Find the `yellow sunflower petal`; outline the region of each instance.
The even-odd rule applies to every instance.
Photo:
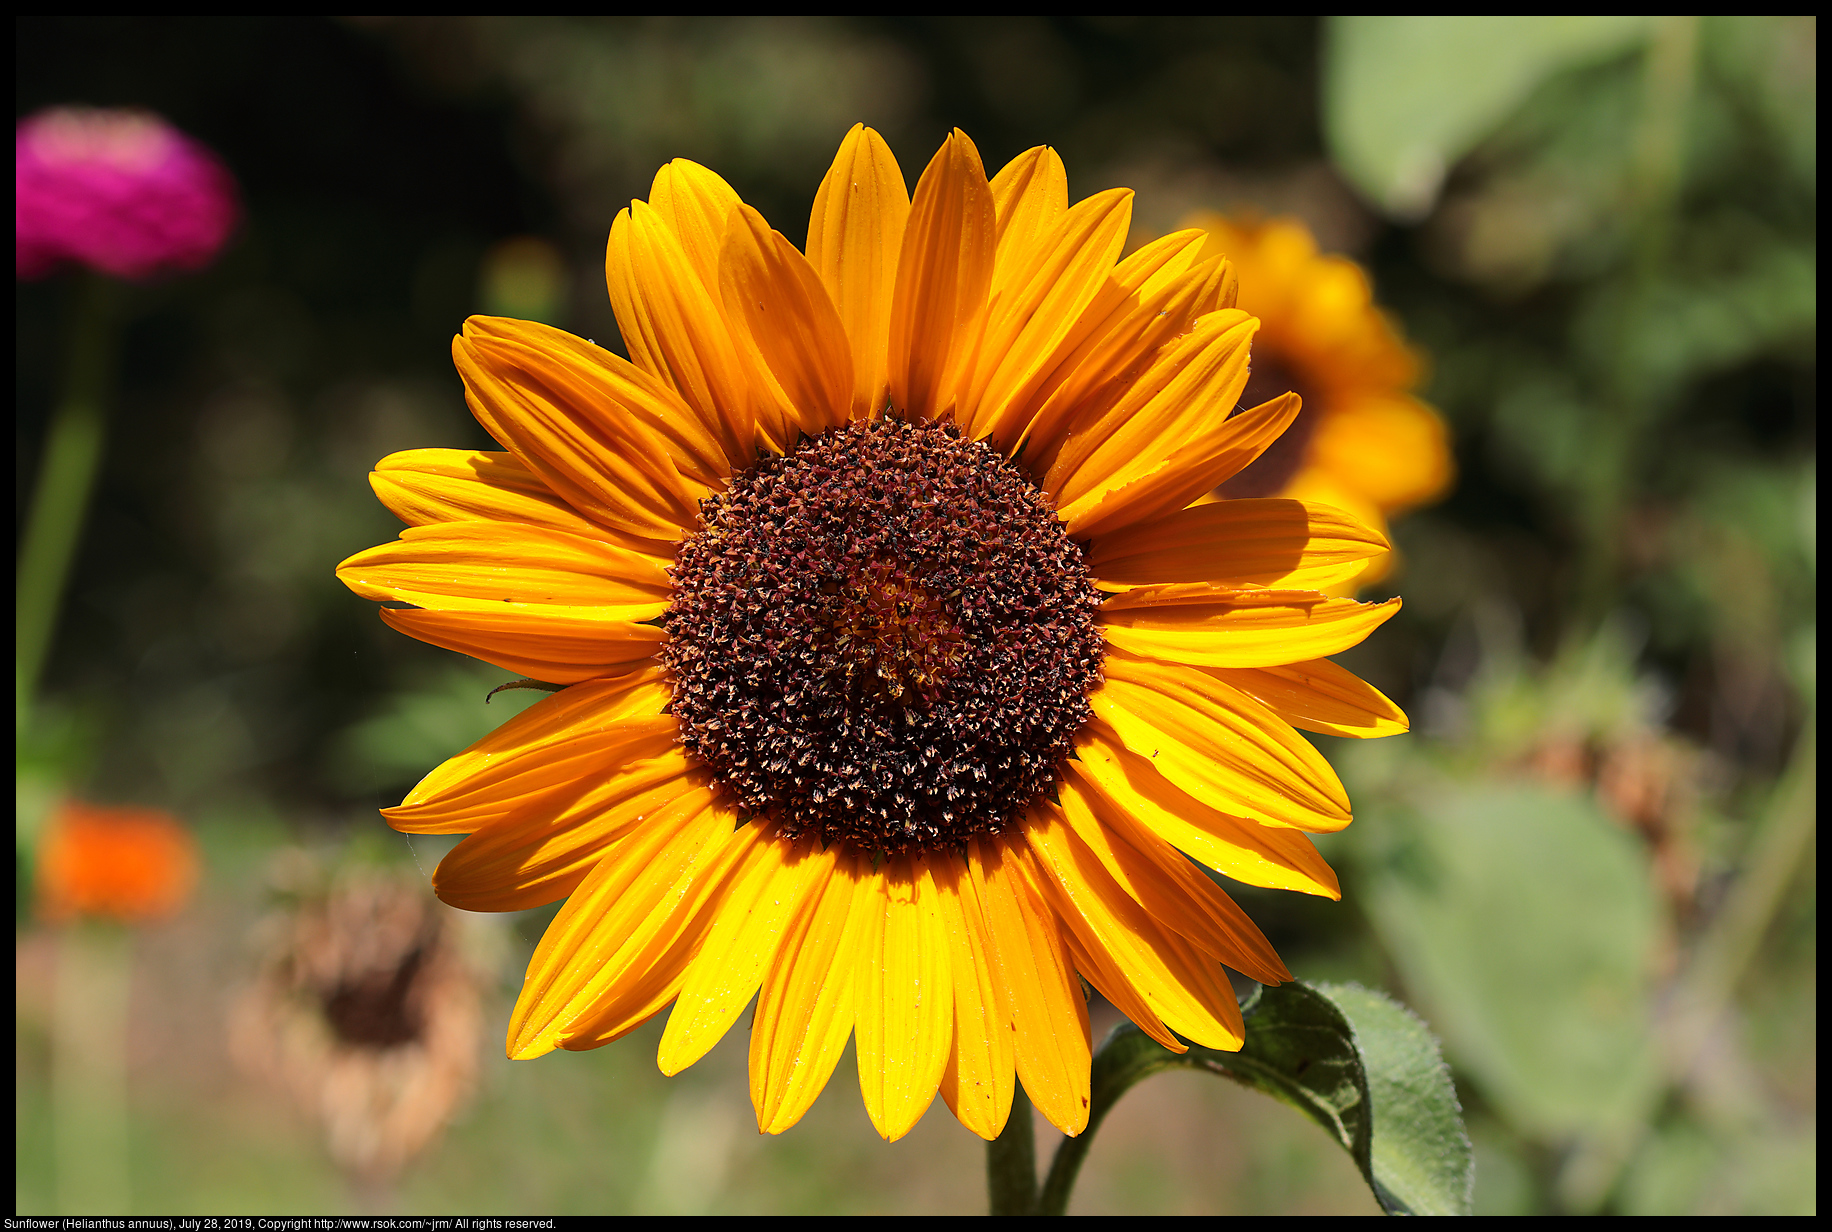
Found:
[[[603,852],[653,815],[705,783],[704,771],[688,763],[672,722],[627,724],[624,740],[603,745],[605,772],[578,776],[571,783],[536,791],[506,815],[486,822],[442,859],[433,876],[434,892],[447,904],[469,911],[518,911],[538,907],[565,897],[589,872]]]
[[[972,345],[984,313],[996,255],[996,206],[976,148],[958,128],[946,140],[918,182],[902,243],[893,298],[888,356],[890,400],[912,418],[934,418],[951,410],[954,391],[945,384]]]
[[[658,218],[667,225],[679,243],[682,254],[703,286],[710,290],[718,286],[720,255],[731,215],[742,204],[739,195],[720,175],[686,158],[677,158],[660,168],[653,179],[648,204]]]
[[[1378,604],[1331,598],[1309,590],[1254,590],[1200,582],[1141,586],[1109,597],[1102,607],[1101,625],[1108,644],[1132,654],[1174,663],[1221,667],[1262,667],[1324,657],[1355,646],[1400,609],[1398,597]]]
[[[1197,439],[1195,443],[1171,455],[1161,466],[1137,466],[1125,480],[1089,497],[1075,515],[1076,525],[1087,535],[1108,533],[1159,517],[1194,504],[1207,493],[1259,457],[1296,418],[1301,407],[1298,395],[1288,393],[1227,420],[1221,429]]]
[[[1244,387],[1245,367],[1232,362],[1242,354],[1231,349],[1237,337],[1210,337],[1205,325],[1225,314],[1214,313],[1174,347],[1165,348],[1169,358],[1153,369],[1160,372],[1188,357],[1195,372],[1155,394],[1152,416],[1138,427],[1126,426],[1087,452],[1086,460],[1065,464],[1072,451],[1066,446],[1051,470],[1063,485],[1073,485],[1080,495],[1059,501],[1059,511],[1073,534],[1090,537],[1132,526],[1185,508],[1260,455],[1296,418],[1301,406],[1296,394],[1287,394],[1210,427],[1202,419],[1205,408],[1218,420]],[[1138,401],[1143,391],[1129,392],[1121,405]],[[1139,438],[1156,432],[1149,446]],[[1143,454],[1125,452],[1129,448],[1152,450]],[[1088,435],[1097,436],[1099,424]]]
[[[444,523],[406,528],[395,542],[368,549],[339,564],[337,575],[344,584],[363,597],[445,610],[494,611],[504,604],[600,609],[607,618],[647,620],[663,613],[670,599],[671,582],[660,560],[605,541],[536,525],[477,521]]]
[[[377,463],[369,481],[379,500],[402,521],[412,526],[480,520],[539,525],[570,533],[605,539],[632,550],[672,558],[672,546],[627,536],[590,520],[560,498],[511,453],[449,449],[419,449],[393,453]]]
[[[721,485],[731,468],[719,440],[668,384],[592,342],[540,323],[474,316],[466,321],[464,340],[469,349],[500,372],[532,373],[532,380],[565,402],[565,411],[603,448],[625,448],[638,461],[658,468],[664,456],[688,482],[684,491],[696,501],[708,487]],[[587,465],[594,455],[587,451]]]
[[[1065,781],[1098,792],[1113,808],[1199,862],[1242,883],[1341,899],[1338,880],[1305,833],[1288,827],[1268,825],[1212,809],[1170,782],[1149,758],[1128,751],[1110,729],[1097,722],[1078,735],[1078,759],[1065,764]]]
[[[1076,925],[1065,921],[1063,932],[1065,944],[1079,976],[1105,998],[1129,1020],[1169,1051],[1180,1054],[1187,1052],[1188,1046],[1178,1039],[1114,957],[1097,940],[1090,943],[1086,922],[1082,921],[1078,931]],[[1048,880],[1047,874],[1037,869],[1031,880],[1039,884]],[[1039,895],[1052,900],[1055,896],[1040,889]]]
[[[1317,590],[1355,576],[1369,559],[1390,547],[1386,537],[1330,506],[1285,499],[1239,499],[1194,506],[1116,534],[1094,537],[1087,546],[1088,567],[1102,585],[1139,585],[1227,580],[1240,585]]]
[[[1059,784],[1061,815],[1079,841],[1098,857],[1108,874],[1156,921],[1193,943],[1199,950],[1262,983],[1277,984],[1292,978],[1270,943],[1234,901],[1168,843],[1084,783],[1067,778]]]
[[[645,922],[640,934],[648,940],[629,962],[627,975],[613,983],[573,1022],[560,1046],[576,1053],[599,1048],[636,1030],[680,995],[689,964],[713,925],[734,871],[760,843],[772,842],[771,828],[745,824],[725,840],[714,838]]]
[[[1053,806],[1043,802],[1032,809],[1022,829],[1042,889],[1097,971],[1086,973],[1116,1005],[1125,1010],[1126,988],[1115,986],[1116,978],[1142,997],[1162,1026],[1155,1032],[1149,1022],[1134,1021],[1175,1052],[1187,1049],[1162,1029],[1166,1028],[1205,1047],[1238,1050],[1243,1038],[1227,1028],[1225,1010],[1207,1003],[1214,982],[1195,978],[1188,968],[1206,960],[1187,947],[1175,945],[1171,933],[1113,880],[1094,853],[1083,844]]]
[[[851,411],[854,385],[850,345],[840,319],[820,279],[803,255],[750,207],[740,205],[726,233],[719,282],[729,319],[746,329],[761,358],[783,390],[800,430],[812,435],[847,422]]]
[[[860,948],[854,1046],[865,1109],[883,1138],[894,1142],[911,1130],[935,1097],[951,1048],[954,1025],[948,931],[928,869],[904,856],[887,858],[874,875],[878,888],[874,922]]]
[[[546,608],[520,611],[439,611],[408,609],[383,609],[380,616],[389,626],[419,640],[478,659],[530,679],[565,685],[596,679],[648,661],[660,650],[666,634],[654,625],[601,617],[592,609]]]
[[[966,1128],[990,1141],[1004,1130],[1015,1095],[1014,1027],[1005,987],[994,977],[986,928],[972,878],[964,861],[951,853],[940,852],[927,855],[948,935],[955,1015],[952,1045],[939,1089],[950,1109]]]
[[[1386,696],[1345,669],[1323,658],[1288,664],[1250,669],[1208,668],[1210,673],[1256,698],[1293,726],[1323,734],[1360,738],[1370,738],[1404,733],[1410,729],[1407,716]]]
[[[875,131],[856,124],[846,137],[817,194],[809,224],[807,254],[840,317],[851,349],[854,387],[850,417],[862,420],[883,411],[888,395],[888,342],[893,294],[910,202],[903,176],[887,144]]]
[[[649,979],[655,959],[669,947],[680,928],[691,922],[694,887],[711,872],[718,872],[720,851],[733,840],[732,815],[714,802],[711,790],[703,787],[689,793],[608,850],[550,924],[532,958],[510,1023],[508,1053],[512,1059],[532,1059],[566,1043],[584,1016],[602,1017],[606,1002]]]
[[[995,175],[989,183],[995,207],[997,253],[990,294],[997,295],[1011,280],[1017,270],[1031,262],[1046,245],[1047,238],[1068,208],[1067,172],[1058,153],[1045,145],[1022,152]]]
[[[1096,420],[1080,422],[1074,435],[1055,458],[1043,482],[1062,508],[1070,508],[1078,498],[1106,487],[1142,454],[1154,461],[1189,438],[1196,422],[1212,430],[1231,412],[1247,379],[1249,348],[1258,323],[1244,312],[1232,310],[1204,315],[1191,331],[1162,347],[1126,387],[1122,396]]]
[[[1127,749],[1153,760],[1160,772],[1186,791],[1219,810],[1240,812],[1268,823],[1316,832],[1338,830],[1350,823],[1349,799],[1334,771],[1317,750],[1260,703],[1195,668],[1136,659],[1114,653],[1105,663],[1106,683],[1089,698],[1095,717],[1108,725]]]
[[[1199,270],[1189,268],[1201,245],[1201,232],[1185,231],[1149,243],[1110,271],[1093,303],[1085,309],[1059,350],[1062,356],[1053,369],[1006,417],[996,437],[1011,453],[1022,439],[1031,441],[1031,449],[1041,463],[1048,464],[1072,425],[1097,417],[1124,393],[1129,375],[1160,346],[1183,333],[1197,317],[1224,305],[1216,302],[1227,265],[1218,259]]]
[[[632,415],[624,414],[605,383],[579,379],[583,365],[530,358],[538,348],[506,346],[484,335],[485,319],[471,318],[453,344],[454,363],[465,381],[467,403],[480,423],[556,494],[594,521],[637,538],[673,542],[689,526],[703,487],[668,464],[666,447]],[[591,415],[580,409],[603,398],[603,414]]]
[[[614,220],[605,265],[613,309],[633,363],[671,386],[707,429],[717,435],[728,462],[727,474],[754,459],[759,429],[772,425],[760,423],[765,391],[758,389],[753,370],[735,347],[717,300],[717,282],[707,286],[669,222],[643,201],[635,201]]]
[[[1070,1137],[1080,1134],[1088,1124],[1091,1089],[1091,1041],[1087,1009],[1056,913],[1041,899],[1017,864],[1018,857],[995,840],[983,846],[977,839],[968,842],[968,858],[974,889],[984,915],[989,957],[1013,1024],[1015,1069],[1033,1103],[1048,1121]]]
[[[752,1026],[749,1070],[752,1099],[761,1132],[780,1133],[794,1125],[818,1097],[835,1068],[854,1025],[859,952],[874,915],[882,911],[869,863],[849,848],[842,850],[817,899],[811,896],[798,912],[761,987]]]
[[[534,704],[426,775],[399,806],[381,811],[396,829],[409,833],[469,833],[554,791],[571,789],[581,775],[612,773],[621,766],[610,751],[627,745],[637,731],[666,731],[674,720],[662,713],[672,693],[660,668],[645,666],[614,677],[571,686]]]
[[[1034,250],[1020,262],[1014,262],[1006,287],[995,289],[977,370],[965,395],[960,419],[971,436],[982,437],[996,433],[1007,415],[1029,410],[1029,395],[1046,380],[1064,358],[1075,329],[1104,286],[1130,226],[1132,192],[1118,188],[1090,197],[1064,214],[1034,245]]]
[[[718,916],[691,965],[658,1049],[658,1067],[670,1076],[697,1062],[724,1036],[759,989],[766,971],[776,962],[789,925],[811,896],[820,895],[826,879],[834,873],[838,845],[823,851],[816,835],[793,841],[778,839],[751,847],[746,864],[736,872],[720,904]]]

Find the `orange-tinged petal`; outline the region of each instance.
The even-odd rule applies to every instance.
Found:
[[[717,283],[706,285],[671,225],[644,202],[634,201],[614,221],[606,257],[607,280],[613,308],[633,363],[671,386],[709,429],[718,435],[732,471],[749,464],[756,456],[759,433],[779,425],[759,419],[773,416],[775,408],[767,407],[753,368],[735,346],[717,299]]]
[[[659,652],[666,635],[655,625],[601,617],[595,609],[546,608],[517,611],[438,611],[411,609],[383,609],[380,616],[388,626],[422,641],[475,658],[527,678],[557,684],[572,684],[604,677],[647,662]]]
[[[1184,231],[1147,244],[1109,271],[1095,300],[1083,312],[1059,350],[1062,356],[1050,373],[1005,418],[996,437],[1011,453],[1024,438],[1045,468],[1071,425],[1093,418],[1120,396],[1142,362],[1163,344],[1185,332],[1195,319],[1219,306],[1217,274],[1228,267],[1217,258],[1204,269],[1190,270],[1191,262],[1202,247],[1200,232]]]
[[[442,859],[433,875],[434,892],[447,904],[469,911],[520,911],[551,903],[570,894],[611,845],[691,791],[705,785],[705,774],[687,761],[673,723],[626,723],[628,740],[605,746],[605,763],[617,769],[584,775],[522,801],[510,814],[486,822]]]
[[[1096,939],[1090,944],[1086,922],[1081,920],[1079,931],[1076,925],[1065,921],[1064,941],[1078,974],[1127,1018],[1169,1051],[1180,1054],[1188,1051],[1188,1046],[1179,1040],[1115,960]],[[1048,877],[1040,869],[1031,874],[1032,884],[1040,884]],[[1054,897],[1039,889],[1040,896]]]
[[[729,320],[747,331],[761,358],[783,390],[800,430],[811,435],[848,421],[853,393],[852,354],[842,323],[818,275],[801,253],[749,206],[739,206],[727,230],[719,283]]]
[[[1134,525],[1185,508],[1255,460],[1297,418],[1301,402],[1296,394],[1288,393],[1225,421],[1219,429],[1197,434],[1196,439],[1156,464],[1135,461],[1101,480],[1098,487],[1079,500],[1073,510],[1060,509],[1072,533],[1091,537]]]
[[[360,552],[338,566],[338,578],[364,598],[409,603],[434,610],[495,611],[510,607],[594,609],[608,619],[647,620],[665,611],[671,595],[671,581],[661,560],[603,540],[530,524],[475,521],[444,523],[406,528],[397,541]]]
[[[490,317],[472,317],[465,322],[464,341],[480,360],[502,371],[524,370],[567,399],[566,409],[598,438],[639,454],[637,460],[657,467],[664,456],[688,482],[687,492],[696,499],[709,487],[720,486],[732,470],[719,438],[668,384],[597,344],[541,323]],[[632,434],[631,421],[643,431]]]
[[[539,525],[580,535],[603,538],[624,547],[657,555],[661,545],[624,536],[588,519],[564,501],[510,453],[448,449],[419,449],[394,453],[379,461],[369,480],[379,500],[402,521],[412,526],[479,520]]]
[[[1117,811],[1206,866],[1242,883],[1341,899],[1338,879],[1303,831],[1265,824],[1209,808],[1169,781],[1149,758],[1128,751],[1107,726],[1094,722],[1078,735],[1078,759],[1065,763],[1065,781],[1097,792]]]
[[[996,214],[994,200],[976,148],[958,128],[944,143],[919,180],[903,238],[893,298],[888,356],[890,401],[911,418],[931,418],[950,412],[954,392],[946,383],[971,349],[984,314],[996,255]]]
[[[886,859],[873,876],[877,886],[874,919],[860,947],[855,1018],[855,1044],[862,1095],[873,1124],[887,1141],[896,1141],[912,1129],[934,1098],[949,1056],[954,1028],[953,990],[948,931],[928,868],[900,856]]]
[[[1006,286],[995,287],[977,368],[965,393],[961,417],[971,436],[982,437],[997,433],[1008,413],[1029,411],[1029,397],[1065,358],[1076,328],[1105,285],[1130,227],[1132,192],[1116,188],[1090,197],[1062,215],[1021,260],[1014,260]]]
[[[1267,823],[1312,831],[1335,831],[1351,821],[1348,797],[1330,764],[1310,744],[1258,702],[1197,669],[1112,654],[1105,663],[1106,683],[1088,699],[1097,719],[1106,723],[1127,749],[1153,760],[1159,771],[1178,786],[1218,810],[1242,813]]]
[[[984,917],[988,952],[996,983],[1004,990],[1013,1028],[1016,1072],[1032,1102],[1050,1123],[1069,1136],[1076,1136],[1087,1127],[1091,1092],[1091,1043],[1086,1001],[1078,984],[1059,920],[1016,865],[1018,857],[998,839],[983,845],[977,839],[968,841],[969,868]]]
[[[1209,672],[1261,701],[1284,720],[1302,729],[1330,735],[1364,738],[1401,734],[1409,730],[1409,722],[1403,711],[1378,690],[1326,658],[1252,669],[1210,668]]]
[[[1139,585],[1212,581],[1244,585],[1317,590],[1355,576],[1370,558],[1391,547],[1385,536],[1332,507],[1309,502],[1275,498],[1224,500],[1184,509],[1118,534],[1095,537],[1088,545],[1086,563],[1101,585]]]
[[[826,880],[833,875],[839,847],[822,850],[817,836],[811,834],[798,840],[777,839],[750,847],[745,863],[736,870],[719,906],[718,916],[691,965],[658,1049],[658,1065],[662,1073],[672,1076],[699,1060],[724,1036],[759,989],[766,971],[776,962],[792,922],[810,898],[822,894]]]
[[[718,286],[720,256],[731,214],[742,205],[739,195],[724,179],[704,166],[682,157],[660,167],[653,179],[648,204],[673,233],[688,264],[704,287],[711,291]]]
[[[1246,384],[1249,346],[1258,322],[1238,310],[1221,310],[1202,317],[1189,334],[1163,346],[1112,407],[1096,421],[1078,425],[1053,462],[1044,482],[1065,511],[1094,493],[1112,491],[1157,469],[1166,457],[1189,448],[1204,436],[1220,432]]]
[[[797,1122],[823,1090],[853,1030],[859,952],[874,912],[882,911],[868,861],[846,846],[818,896],[804,903],[760,990],[752,1028],[749,1069],[752,1099],[761,1132],[781,1133]]]
[[[880,135],[861,124],[849,131],[815,198],[809,226],[807,253],[841,319],[851,349],[854,386],[850,417],[861,420],[882,412],[887,401],[889,373],[888,347],[893,294],[910,205],[909,193],[896,160]]]
[[[472,318],[453,343],[453,360],[465,382],[467,402],[477,420],[551,490],[590,519],[637,538],[673,542],[692,524],[697,501],[706,489],[669,465],[666,447],[633,416],[625,414],[604,390],[609,383],[580,380],[584,365],[558,365],[537,348],[501,345],[481,336],[478,318]],[[581,408],[602,395],[604,414],[591,415]]]
[[[509,1026],[508,1053],[512,1059],[529,1059],[566,1044],[587,1017],[601,1018],[607,1004],[647,980],[656,959],[666,952],[694,914],[696,884],[722,871],[719,854],[734,839],[731,814],[714,802],[712,792],[704,787],[692,791],[608,851],[550,923],[531,961]]]
[[[1014,272],[1030,264],[1037,256],[1068,207],[1066,168],[1057,152],[1046,146],[1037,146],[1019,155],[992,177],[989,185],[995,206],[997,255],[990,294],[997,295],[1012,279]]]
[[[1244,1040],[1227,1029],[1224,1010],[1206,1003],[1212,981],[1195,978],[1189,966],[1213,961],[1174,943],[1174,935],[1114,881],[1093,852],[1065,824],[1056,809],[1044,802],[1033,807],[1022,829],[1039,886],[1097,970],[1084,972],[1123,1012],[1126,986],[1137,992],[1161,1024],[1155,1031],[1151,1022],[1133,1021],[1175,1052],[1187,1050],[1174,1038],[1162,1033],[1163,1027],[1206,1047],[1236,1051]]]
[[[1101,612],[1102,632],[1108,644],[1131,654],[1175,663],[1237,668],[1274,666],[1332,655],[1357,644],[1399,610],[1399,598],[1379,603],[1360,603],[1305,590],[1256,590],[1199,582],[1142,586],[1107,598]]]
[[[636,961],[647,966],[646,972],[632,968],[628,978],[574,1021],[571,1033],[562,1046],[572,1051],[597,1048],[637,1029],[679,996],[689,965],[700,950],[724,904],[725,896],[738,868],[744,865],[756,848],[773,844],[777,839],[776,827],[766,823],[739,826],[727,842],[710,844],[701,861],[684,873],[684,892],[677,898],[664,898],[667,914]]]
[[[1083,783],[1067,778],[1059,783],[1060,815],[1078,840],[1096,856],[1109,875],[1159,924],[1190,941],[1198,950],[1263,983],[1276,984],[1292,978],[1268,940],[1231,898],[1166,842]]]
[[[666,731],[673,718],[662,714],[672,692],[660,668],[643,667],[615,677],[571,686],[534,704],[426,775],[397,807],[382,811],[393,827],[408,833],[468,833],[527,804],[539,803],[552,791],[570,789],[580,776],[607,776],[620,768],[610,751],[625,746],[636,730]]]
[[[1015,1095],[1014,1026],[1005,988],[994,977],[986,926],[968,866],[959,856],[943,851],[924,857],[932,875],[948,937],[955,1013],[951,1047],[939,1091],[962,1124],[990,1142],[1004,1130]]]

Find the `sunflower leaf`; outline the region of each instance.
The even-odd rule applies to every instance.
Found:
[[[1473,1153],[1449,1071],[1427,1026],[1407,1008],[1380,993],[1355,985],[1322,984],[1311,990],[1328,998],[1352,1025],[1368,1088],[1374,1123],[1370,1144],[1371,1185],[1388,1213],[1471,1214],[1474,1171]]]
[[[1128,1022],[1111,1033],[1094,1058],[1089,1128],[1080,1137],[1065,1141],[1054,1159],[1040,1203],[1041,1214],[1063,1213],[1076,1174],[1101,1118],[1136,1082],[1168,1068],[1196,1069],[1225,1076],[1294,1106],[1319,1124],[1351,1155],[1384,1211],[1390,1214],[1468,1214],[1471,1209],[1473,1157],[1449,1074],[1426,1027],[1414,1014],[1382,995],[1354,985],[1314,987],[1295,982],[1259,990],[1242,1007],[1247,1030],[1244,1048],[1233,1054],[1192,1045],[1185,1055],[1172,1054]]]

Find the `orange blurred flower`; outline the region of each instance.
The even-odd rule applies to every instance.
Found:
[[[1201,257],[1225,256],[1239,276],[1239,307],[1259,317],[1262,329],[1254,342],[1252,373],[1240,405],[1251,406],[1289,390],[1299,393],[1304,407],[1290,429],[1251,465],[1219,489],[1222,497],[1292,497],[1336,506],[1384,533],[1388,517],[1441,497],[1453,483],[1454,470],[1447,429],[1435,410],[1409,393],[1420,382],[1420,363],[1389,316],[1376,307],[1365,271],[1347,258],[1320,253],[1306,225],[1289,217],[1256,223],[1203,211],[1184,221],[1210,234]],[[1389,574],[1394,562],[1391,552],[1371,558],[1359,578],[1336,593],[1350,593]]]
[[[196,883],[200,867],[193,838],[174,816],[157,809],[104,807],[68,800],[52,814],[40,843],[36,868],[38,907],[41,917],[58,922],[82,914],[135,922],[171,915],[186,902]]]

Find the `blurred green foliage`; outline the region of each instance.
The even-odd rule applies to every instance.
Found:
[[[1139,231],[1168,229],[1191,206],[1295,213],[1359,261],[1433,366],[1426,395],[1452,423],[1462,483],[1444,502],[1396,525],[1406,610],[1344,660],[1409,709],[1416,735],[1352,748],[1325,739],[1357,802],[1357,825],[1319,845],[1344,870],[1344,903],[1242,892],[1295,972],[1388,987],[1441,1034],[1475,1138],[1478,1212],[1799,1213],[1815,1209],[1816,73],[1816,19],[1737,16],[1594,22],[1571,19],[1018,18],[23,19],[17,23],[16,111],[69,102],[153,107],[219,151],[243,185],[247,227],[212,270],[130,290],[107,458],[47,671],[42,717],[20,738],[20,807],[62,791],[170,807],[197,823],[211,864],[207,891],[184,921],[141,936],[133,1121],[140,1210],[328,1210],[351,1202],[306,1125],[229,1068],[215,1042],[277,850],[294,842],[430,869],[443,841],[394,837],[372,812],[534,696],[485,693],[508,678],[392,633],[331,577],[337,561],[396,532],[362,478],[376,459],[403,447],[486,447],[449,363],[449,339],[467,313],[510,306],[616,347],[601,266],[610,219],[668,157],[715,166],[794,241],[836,142],[855,119],[879,126],[913,176],[950,125],[965,127],[993,167],[1039,141],[1061,149],[1077,197],[1120,182],[1139,188]],[[395,1201],[410,1210],[976,1210],[980,1145],[938,1110],[895,1148],[873,1138],[844,1075],[794,1134],[754,1142],[744,1102],[741,1034],[680,1080],[654,1073],[651,1030],[598,1052],[511,1066],[495,1049],[471,1108],[402,1183]],[[1115,1111],[1090,1157],[1075,1211],[1367,1211],[1372,1204],[1334,1146],[1295,1112],[1173,1076],[1140,1086]],[[44,930],[20,926],[16,1206],[46,1210]],[[29,493],[56,384],[68,279],[19,285],[16,298],[16,492]],[[481,922],[501,1024],[544,915]]]

